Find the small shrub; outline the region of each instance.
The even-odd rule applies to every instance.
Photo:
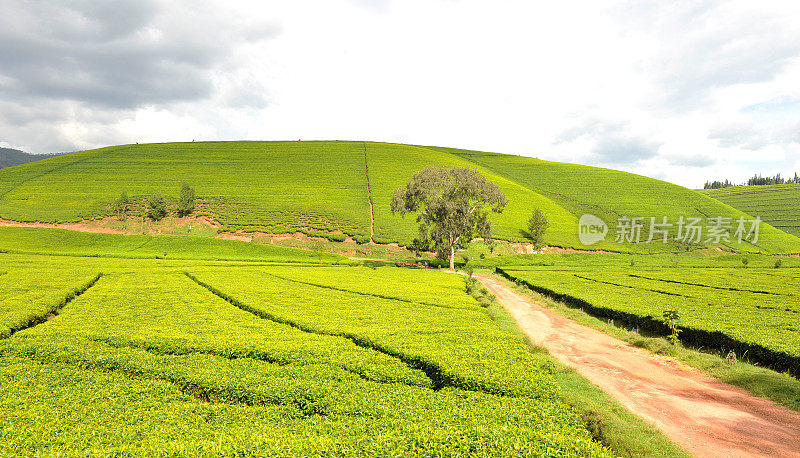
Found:
[[[749,258],[745,257],[741,259],[741,261],[745,269],[747,267],[749,263]]]
[[[680,321],[681,316],[678,309],[667,309],[663,313],[664,322],[670,330],[670,334],[667,339],[675,346],[679,341],[679,337],[680,329],[678,328]]]
[[[154,221],[158,221],[162,219],[167,215],[166,202],[165,197],[161,194],[157,194],[150,196],[147,200],[147,216]]]
[[[114,205],[114,209],[116,212],[119,220],[125,220],[128,210],[130,203],[130,201],[126,192],[127,191],[122,191],[120,197],[115,201]]]
[[[782,265],[782,261],[783,260],[779,259],[775,261],[774,268],[780,268]]]
[[[470,276],[465,277],[465,292],[469,294],[474,295],[473,294],[477,287],[478,281],[477,279],[470,275]]]
[[[346,240],[347,236],[344,234],[336,234],[330,233],[326,236],[330,242],[343,242]]]

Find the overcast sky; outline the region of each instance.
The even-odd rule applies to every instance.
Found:
[[[766,174],[800,172],[800,1],[562,1],[558,2],[437,0],[203,1],[0,1],[0,145],[37,153],[78,150],[123,143],[204,140],[356,139],[458,147],[508,153],[622,169],[698,188],[707,179],[743,180],[756,172]]]

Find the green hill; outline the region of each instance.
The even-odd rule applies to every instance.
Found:
[[[737,186],[711,190],[702,190],[703,193],[742,211],[761,218],[775,227],[796,236],[800,236],[800,184],[783,184],[779,185],[749,186]]]
[[[605,219],[612,228],[607,240],[592,247],[599,249],[648,252],[676,250],[675,244],[622,244],[613,242],[614,225],[620,216],[662,217],[723,216],[735,219],[745,214],[700,193],[672,184],[632,174],[600,168],[543,161],[532,158],[440,148],[383,143],[331,141],[325,142],[210,142],[125,145],[73,153],[0,171],[0,217],[22,221],[67,222],[113,215],[112,202],[125,190],[137,203],[150,194],[161,192],[174,202],[184,181],[197,188],[199,213],[212,216],[223,225],[223,229],[274,232],[326,232],[341,231],[365,242],[370,236],[370,198],[373,205],[375,241],[408,243],[416,234],[414,217],[400,218],[391,214],[388,203],[393,190],[404,185],[414,172],[429,164],[477,168],[504,191],[511,201],[502,215],[492,215],[496,237],[511,241],[524,241],[525,222],[534,208],[541,208],[553,223],[545,241],[554,246],[582,248],[577,235],[577,219],[584,213],[593,213]],[[769,252],[800,252],[800,239],[763,224],[758,245],[737,248]],[[142,211],[144,207],[134,205],[133,212]]]

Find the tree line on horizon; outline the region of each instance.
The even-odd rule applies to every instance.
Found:
[[[772,177],[762,177],[759,173],[748,179],[746,183],[738,184],[733,183],[728,180],[720,181],[706,181],[704,185],[704,189],[718,189],[735,186],[755,186],[764,185],[787,184],[800,184],[800,177],[796,171],[793,177],[783,178],[780,173],[779,173]]]

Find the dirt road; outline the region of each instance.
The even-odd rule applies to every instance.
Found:
[[[604,390],[637,415],[654,425],[693,455],[705,457],[742,457],[747,456],[800,457],[800,414],[769,401],[749,395],[743,390],[715,380],[677,362],[639,349],[601,332],[579,324],[522,297],[492,277],[475,276],[498,297],[533,343],[548,349],[551,354],[563,363],[574,368],[585,377]]]

